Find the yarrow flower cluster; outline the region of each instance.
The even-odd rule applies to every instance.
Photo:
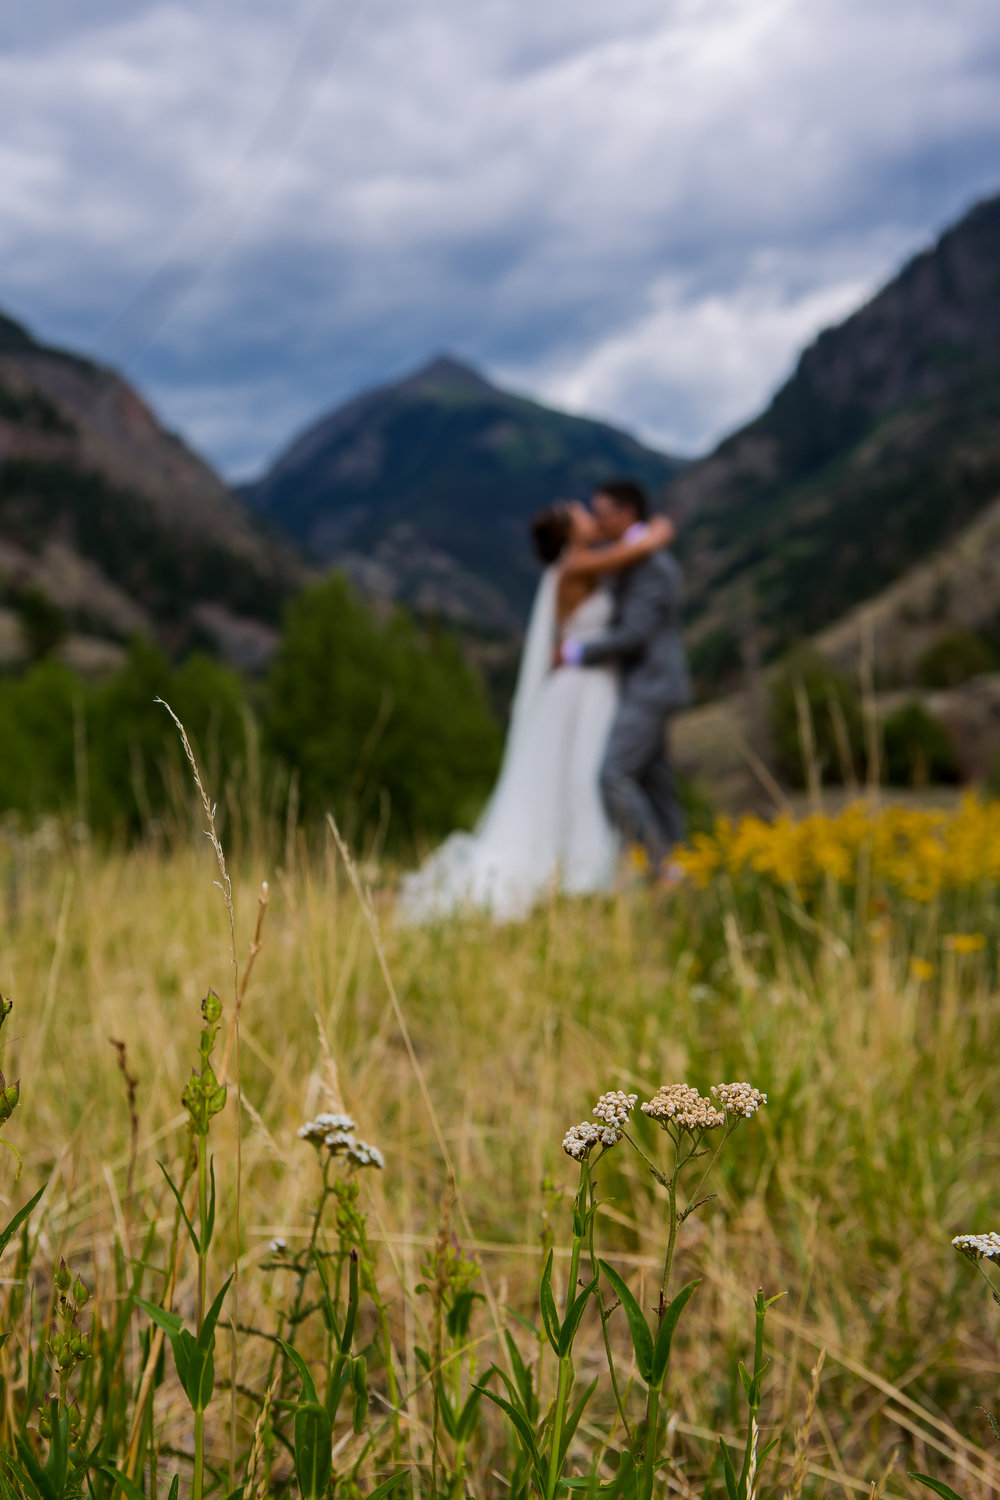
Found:
[[[627,1094],[623,1091],[617,1090],[602,1094],[593,1109],[594,1116],[610,1127],[624,1128],[638,1097],[635,1093]]]
[[[341,1113],[321,1113],[313,1120],[307,1121],[297,1132],[299,1137],[320,1149],[325,1149],[333,1156],[342,1156],[354,1167],[374,1167],[380,1170],[385,1166],[384,1157],[378,1148],[355,1137],[356,1123],[351,1116]]]
[[[603,1133],[601,1127],[588,1120],[578,1125],[570,1127],[565,1134],[562,1144],[564,1152],[575,1160],[582,1161],[587,1157],[592,1147],[600,1142]]]
[[[686,1131],[697,1138],[704,1132],[735,1125],[740,1118],[751,1118],[767,1101],[768,1096],[744,1081],[714,1085],[710,1092],[718,1102],[720,1109],[689,1084],[662,1084],[651,1099],[641,1105],[642,1112],[659,1123],[680,1145],[680,1132]],[[569,1129],[563,1140],[563,1151],[577,1161],[585,1160],[594,1146],[611,1147],[619,1142],[637,1101],[637,1094],[614,1090],[601,1095],[593,1110],[595,1121],[585,1121]]]
[[[597,1122],[585,1121],[569,1129],[563,1139],[563,1150],[576,1161],[584,1161],[595,1144],[607,1148],[615,1145],[621,1140],[624,1127],[637,1100],[637,1094],[628,1094],[620,1090],[613,1090],[602,1094],[592,1110]]]
[[[725,1122],[725,1115],[699,1094],[696,1088],[686,1084],[662,1085],[650,1100],[642,1104],[641,1109],[647,1116],[657,1119],[666,1130],[671,1124],[695,1134],[721,1127]]]
[[[713,1085],[710,1092],[719,1102],[727,1114],[751,1118],[767,1101],[767,1096],[746,1082]]]
[[[983,1234],[966,1234],[953,1237],[952,1246],[973,1261],[985,1260],[1000,1260],[1000,1234],[990,1232]]]

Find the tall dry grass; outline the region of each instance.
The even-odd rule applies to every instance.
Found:
[[[768,1093],[768,1107],[728,1150],[713,1181],[718,1197],[686,1226],[682,1272],[705,1277],[674,1359],[676,1481],[710,1463],[715,1434],[731,1432],[738,1408],[737,1359],[749,1357],[756,1289],[787,1294],[773,1311],[763,1422],[785,1433],[780,1482],[794,1494],[795,1434],[808,1410],[816,1357],[825,1350],[802,1483],[810,1494],[868,1491],[873,1480],[904,1493],[906,1468],[940,1473],[969,1497],[994,1492],[1000,1465],[978,1406],[991,1404],[999,1373],[993,1309],[948,1241],[956,1232],[993,1227],[998,1169],[994,1103],[1000,1092],[1000,1022],[987,954],[969,955],[943,986],[922,984],[909,970],[909,946],[886,919],[853,948],[850,931],[822,933],[799,948],[694,890],[668,904],[653,895],[554,903],[520,926],[468,921],[420,931],[393,928],[390,893],[375,893],[385,955],[413,1047],[408,1053],[365,912],[331,842],[310,852],[290,838],[277,868],[247,850],[231,870],[239,955],[247,955],[263,879],[269,882],[268,918],[242,1013],[242,1198],[236,1205],[237,1111],[229,1106],[212,1125],[220,1193],[216,1285],[239,1260],[241,1318],[248,1326],[273,1327],[284,1274],[263,1271],[272,1238],[305,1243],[319,1179],[315,1154],[295,1133],[319,1109],[342,1103],[387,1159],[385,1174],[363,1174],[381,1280],[409,1385],[419,1384],[413,1349],[421,1339],[418,1263],[435,1239],[454,1166],[456,1235],[479,1257],[489,1298],[472,1324],[481,1371],[496,1357],[494,1321],[508,1307],[534,1318],[542,1243],[549,1228],[562,1245],[577,1171],[559,1149],[563,1134],[607,1087],[651,1094],[661,1082],[748,1079]],[[231,1016],[227,920],[210,847],[99,852],[53,843],[17,853],[5,846],[0,989],[15,999],[0,1065],[22,1079],[22,1103],[6,1130],[25,1158],[20,1183],[2,1177],[9,1210],[47,1181],[35,1221],[42,1258],[92,1264],[97,1295],[112,1295],[114,1247],[139,1257],[144,1218],[158,1215],[166,1235],[172,1207],[157,1161],[176,1162],[184,1152],[186,1117],[179,1100],[195,1054],[201,996],[214,986]],[[664,1244],[664,1194],[635,1158],[617,1154],[601,1163],[600,1238],[652,1297]],[[185,1447],[184,1413],[165,1388],[156,1400],[165,1442]],[[116,1039],[137,1082],[138,1133],[130,1198],[130,1122]],[[267,1354],[241,1344],[239,1383],[262,1396]],[[481,1474],[472,1493],[503,1493],[498,1481]],[[601,1352],[593,1328],[582,1343],[584,1363]],[[179,1287],[180,1309],[193,1305],[194,1276]]]

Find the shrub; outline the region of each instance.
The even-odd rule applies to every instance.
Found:
[[[383,625],[358,600],[342,577],[336,574],[299,596],[288,608],[282,640],[269,674],[265,742],[298,773],[303,812],[319,817],[329,808],[355,835],[380,821],[388,801],[394,836],[406,838],[442,833],[473,816],[491,783],[499,763],[500,733],[489,712],[480,680],[464,661],[457,643],[446,635],[422,637],[409,617],[399,614]]]
[[[916,664],[916,675],[920,685],[930,688],[950,688],[961,684],[980,674],[995,670],[999,662],[996,653],[982,637],[965,628],[957,627],[942,634],[923,654]]]
[[[63,665],[46,659],[21,675],[0,679],[0,810],[15,810],[32,819],[42,814],[82,811],[95,831],[136,833],[175,804],[181,770],[179,749],[174,738],[165,732],[166,716],[156,697],[167,699],[182,718],[205,763],[221,781],[221,767],[237,775],[245,761],[247,710],[242,684],[234,673],[209,658],[194,656],[174,668],[158,649],[136,638],[121,670],[101,684],[85,684]]]
[[[801,737],[798,697],[803,693],[810,717],[818,768],[823,779],[829,782],[841,782],[844,771],[844,737],[850,763],[857,770],[863,758],[863,722],[858,698],[849,680],[809,646],[797,647],[785,660],[774,677],[771,693],[771,725],[778,771],[795,787],[806,783],[806,753]]]
[[[31,660],[38,660],[52,653],[66,635],[66,621],[62,610],[40,589],[33,587],[25,590],[17,599],[17,606],[28,655]]]
[[[888,716],[882,726],[884,765],[884,778],[890,785],[919,786],[935,783],[953,783],[959,780],[959,770],[952,741],[944,727],[921,703],[914,701],[904,705]]]

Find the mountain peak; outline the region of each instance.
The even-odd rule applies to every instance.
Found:
[[[476,369],[447,353],[440,353],[400,382],[398,388],[421,393],[478,393],[492,392],[494,388]]]

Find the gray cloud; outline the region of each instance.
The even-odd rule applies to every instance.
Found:
[[[31,25],[0,21],[0,93],[7,103],[0,155],[0,301],[51,338],[75,343],[124,365],[175,424],[230,472],[246,473],[323,407],[447,347],[539,395],[621,422],[652,440],[690,452],[756,409],[819,327],[842,316],[974,197],[995,188],[1000,130],[1000,12],[979,0],[757,0],[578,0],[573,8],[430,0],[418,9],[393,0],[208,0],[150,4],[40,0]]]

